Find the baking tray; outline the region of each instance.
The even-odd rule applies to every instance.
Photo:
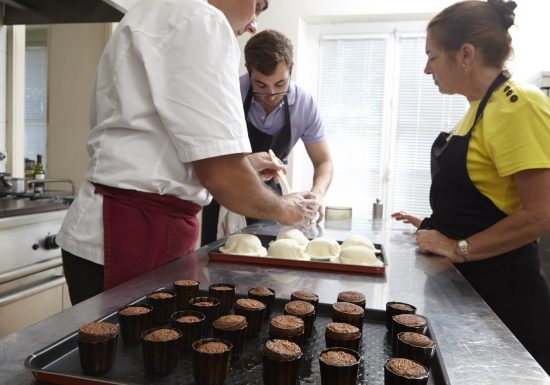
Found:
[[[30,355],[25,362],[25,367],[31,370],[37,380],[57,384],[69,385],[80,384],[143,384],[160,385],[177,384],[190,385],[195,384],[192,368],[192,357],[190,352],[183,352],[178,359],[178,365],[171,374],[164,376],[152,376],[144,374],[141,344],[126,344],[119,337],[115,362],[110,371],[98,376],[83,375],[80,367],[76,330],[65,337]],[[364,360],[359,370],[357,384],[366,385],[384,385],[384,364],[387,358],[391,357],[391,347],[386,330],[385,321],[385,310],[366,309],[365,323],[363,327],[363,339],[360,353]],[[225,385],[259,385],[263,384],[262,371],[261,344],[268,339],[268,321],[264,321],[261,334],[255,337],[247,337],[245,348],[240,357],[231,363]],[[320,303],[312,335],[303,346],[303,351],[299,385],[321,384],[318,358],[321,351],[325,349],[324,331],[326,326],[331,320],[330,310],[332,305]],[[450,384],[439,349],[436,349],[428,383],[432,385],[446,385]],[[282,314],[283,306],[290,300],[276,298],[272,315]],[[117,313],[114,312],[97,320],[118,323]],[[428,320],[428,335],[437,342]],[[145,296],[131,303],[145,303]],[[202,295],[208,293],[201,290]],[[237,294],[237,298],[244,297]]]
[[[259,257],[231,254],[225,254],[220,251],[220,247],[223,247],[224,243],[221,243],[208,251],[209,258],[214,261],[235,262],[241,263],[256,264],[275,266],[293,267],[297,268],[308,269],[326,270],[338,272],[356,273],[378,275],[384,275],[387,264],[386,254],[382,245],[375,243],[374,246],[381,252],[376,255],[383,262],[384,266],[368,266],[347,264],[343,264],[335,262],[325,261],[310,261],[287,259],[283,259],[268,257]],[[277,236],[265,235],[257,235],[263,246],[267,249],[270,242],[275,240]],[[340,240],[338,243],[342,243]]]

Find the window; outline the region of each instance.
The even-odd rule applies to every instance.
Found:
[[[318,67],[317,84],[311,87],[316,92],[318,105],[325,124],[326,132],[335,164],[334,179],[325,200],[325,204],[353,206],[354,215],[370,218],[372,214],[372,203],[378,198],[383,202],[386,218],[392,211],[403,210],[421,216],[429,214],[430,162],[430,147],[440,131],[450,131],[464,113],[467,106],[466,99],[460,96],[440,95],[431,77],[423,73],[425,62],[425,33],[410,30],[422,31],[424,27],[418,28],[418,23],[404,26],[403,31],[394,30],[396,23],[379,23],[372,27],[365,23],[362,29],[369,32],[356,32],[362,28],[355,25],[353,34],[339,33],[323,34],[322,29],[317,27],[318,38],[308,39],[317,46]],[[312,180],[299,171],[293,175],[293,180]],[[293,163],[300,163],[304,153],[297,152]]]
[[[25,157],[26,169],[32,168],[28,161],[35,161],[37,154],[42,154],[44,167],[46,167],[47,121],[47,98],[48,52],[46,40],[47,32],[45,28],[36,28],[27,27],[27,40],[25,50],[25,145],[24,153]]]

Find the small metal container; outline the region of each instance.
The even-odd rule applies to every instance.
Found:
[[[375,219],[381,219],[383,216],[383,204],[379,201],[381,200],[377,198],[375,202],[373,203],[372,218]]]

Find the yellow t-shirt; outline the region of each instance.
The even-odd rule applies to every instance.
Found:
[[[521,202],[513,178],[514,174],[524,170],[540,168],[550,168],[550,99],[534,86],[509,80],[495,90],[485,108],[482,117],[475,128],[470,141],[467,156],[467,167],[470,178],[477,189],[486,196],[503,212],[510,214],[521,208]],[[469,110],[455,128],[455,135],[465,135],[471,128],[480,100],[471,102]]]

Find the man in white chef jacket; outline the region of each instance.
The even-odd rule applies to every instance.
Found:
[[[297,224],[314,215],[317,209],[315,195],[307,192],[278,196],[264,186],[257,172],[280,168],[262,154],[246,155],[251,152],[240,95],[238,71],[240,52],[236,37],[247,31],[254,34],[256,18],[269,5],[267,0],[144,0],[128,11],[110,40],[98,65],[91,103],[91,132],[86,145],[91,159],[82,188],[66,217],[56,241],[61,245],[66,278],[73,304],[190,252],[195,245],[199,228],[196,213],[214,197],[232,212],[263,219],[274,219],[284,224]]]

